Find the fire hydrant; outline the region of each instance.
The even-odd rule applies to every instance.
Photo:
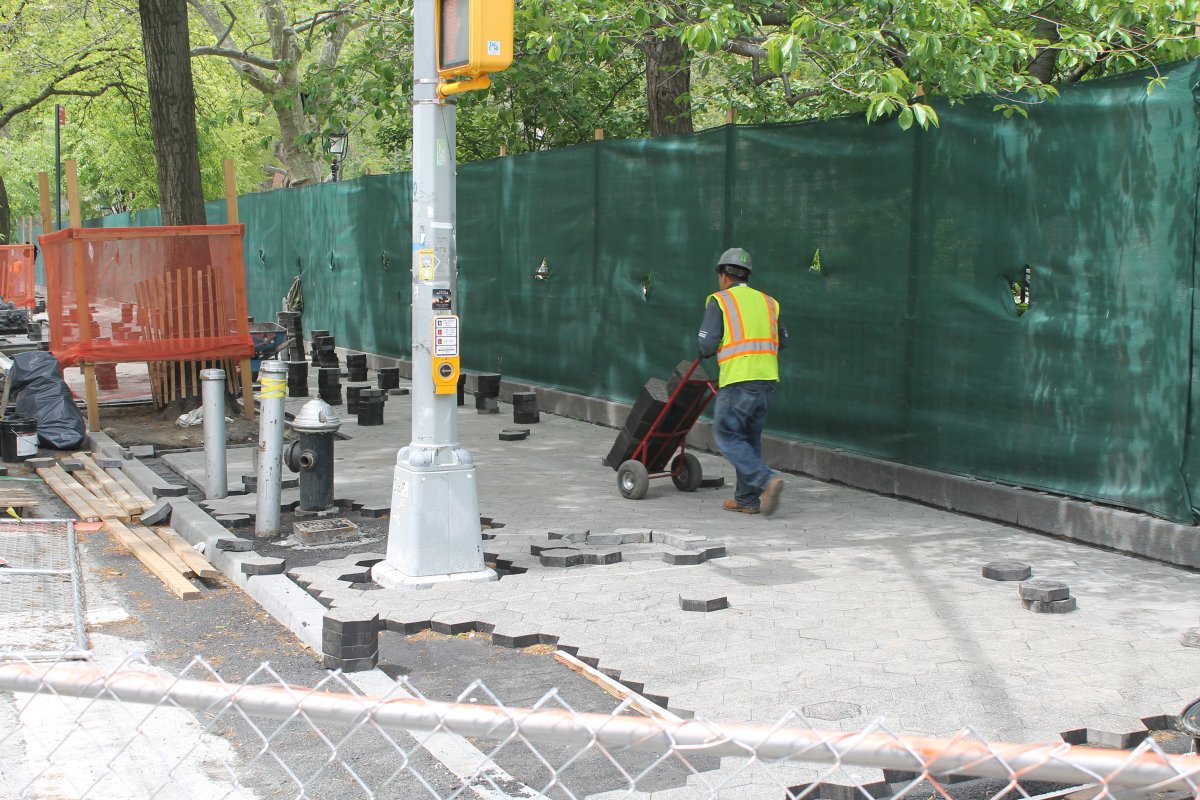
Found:
[[[299,473],[300,501],[297,514],[314,514],[330,510],[334,505],[334,441],[341,424],[341,420],[331,406],[318,398],[304,404],[290,426],[300,437],[288,446],[285,455],[285,462],[291,471]]]

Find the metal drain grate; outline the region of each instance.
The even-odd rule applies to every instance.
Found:
[[[84,601],[77,545],[73,522],[69,520],[29,520],[0,522],[0,556],[7,564],[0,568],[0,655],[33,660],[85,659],[91,656],[87,646]]]

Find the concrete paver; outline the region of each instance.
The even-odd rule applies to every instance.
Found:
[[[1019,742],[1056,741],[1063,732],[1084,727],[1119,735],[1143,728],[1140,719],[1177,712],[1197,691],[1200,650],[1181,645],[1181,635],[1196,624],[1200,574],[940,510],[788,475],[779,511],[773,518],[728,513],[719,508],[734,484],[733,470],[716,455],[698,453],[706,477],[725,477],[726,489],[679,493],[668,480],[653,480],[646,500],[629,502],[618,495],[614,471],[600,465],[616,431],[544,413],[526,441],[501,442],[496,433],[511,424],[511,406],[498,416],[459,409],[460,439],[476,459],[480,512],[505,525],[483,544],[485,552],[528,570],[491,583],[444,584],[421,590],[356,591],[339,578],[364,557],[361,552],[291,572],[335,607],[376,612],[395,629],[412,623],[491,624],[499,636],[551,636],[680,707],[712,720],[774,723],[790,709],[835,709],[834,719],[814,718],[821,726],[855,731],[879,717],[896,733],[939,736],[971,726],[987,739]],[[727,555],[685,567],[652,560],[568,567],[544,567],[529,546],[577,546],[546,536],[551,531],[615,532],[622,529],[685,532],[724,544]],[[362,430],[348,417],[336,450],[337,496],[366,504],[389,503],[395,453],[409,438],[409,397],[389,397],[383,427]],[[1033,577],[1067,582],[1079,608],[1070,614],[1035,614],[1022,607],[1016,583],[984,579],[982,565],[1007,559],[1031,564]],[[165,459],[192,483],[203,486],[204,453],[180,453]],[[701,615],[680,609],[679,597],[728,597],[729,608]],[[256,498],[251,494],[209,503],[210,513],[253,513]],[[230,452],[230,475],[246,473],[253,450]],[[820,778],[809,768],[786,770],[798,782]],[[305,401],[288,400],[293,413]],[[858,779],[878,779],[868,769]]]

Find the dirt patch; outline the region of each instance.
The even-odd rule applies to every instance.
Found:
[[[152,445],[161,450],[176,450],[203,446],[203,425],[181,428],[176,426],[178,415],[172,412],[164,413],[156,411],[151,404],[100,409],[101,430],[109,437],[127,447],[138,445]],[[258,421],[238,416],[227,418],[226,429],[227,441],[231,444],[256,443],[258,436]]]

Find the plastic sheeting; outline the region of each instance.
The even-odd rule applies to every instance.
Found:
[[[458,189],[459,296],[465,368],[628,403],[646,379],[693,355],[704,299],[715,287],[714,260],[728,245],[748,248],[755,258],[754,285],[778,297],[793,342],[782,358],[782,384],[769,420],[773,434],[922,467],[1101,501],[1193,522],[1200,479],[1200,380],[1196,352],[1197,113],[1197,63],[1161,67],[1168,84],[1148,95],[1142,72],[1065,88],[1058,102],[1028,107],[1029,119],[1003,119],[989,98],[939,109],[941,128],[908,132],[856,118],[819,123],[723,128],[687,137],[597,143],[459,167]],[[271,320],[295,274],[304,276],[306,328],[329,328],[340,345],[400,357],[409,355],[411,179],[397,174],[241,197],[251,312]],[[1033,302],[1020,316],[1009,287],[1029,267]],[[544,261],[550,277],[534,277]]]
[[[242,226],[213,226],[68,229],[40,237],[47,277],[47,305],[51,326],[51,349],[64,366],[85,362],[218,360],[249,357],[253,350],[248,327],[242,254]]]
[[[64,450],[80,447],[86,437],[86,422],[75,404],[71,391],[63,380],[58,360],[50,353],[41,350],[15,354],[9,377],[17,416],[37,420],[38,441],[49,447]]]
[[[29,243],[19,245],[0,245],[0,298],[18,308],[32,308],[36,305],[35,288],[35,247]]]

